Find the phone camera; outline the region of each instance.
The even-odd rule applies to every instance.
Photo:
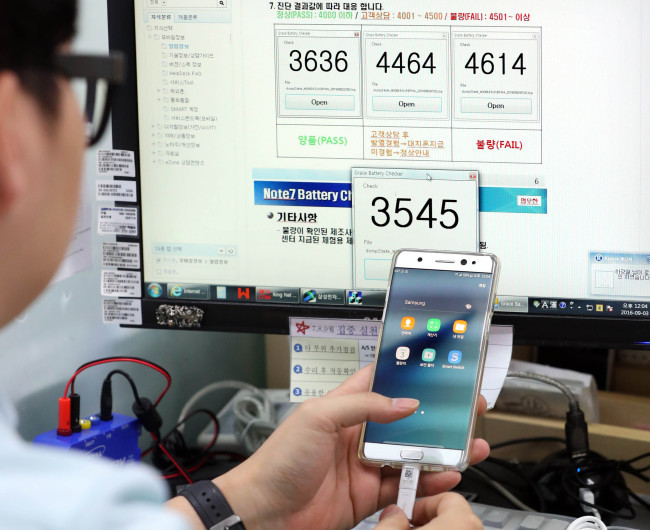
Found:
[[[472,261],[472,265],[476,265],[476,261]]]
[[[462,264],[460,265],[465,265],[467,264],[467,260],[466,259],[462,259],[460,263]]]
[[[418,257],[417,261],[420,262],[422,262],[423,258],[422,257]]]

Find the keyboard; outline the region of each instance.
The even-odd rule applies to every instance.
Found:
[[[565,516],[523,511],[491,506],[471,502],[471,506],[475,514],[480,518],[483,523],[485,530],[566,530],[575,518]],[[358,524],[353,530],[371,530],[378,524],[380,511]],[[635,530],[620,526],[616,526],[616,530]]]

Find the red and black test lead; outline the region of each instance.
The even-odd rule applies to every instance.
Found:
[[[171,384],[171,376],[168,371],[155,363],[137,357],[115,356],[90,361],[79,366],[66,385],[63,395],[59,400],[59,418],[57,430],[57,434],[61,436],[70,436],[73,432],[73,426],[78,425],[80,404],[78,395],[74,393],[74,383],[77,376],[82,372],[91,367],[116,362],[127,362],[139,364],[146,366],[157,371],[163,375],[167,381],[167,384],[156,400],[153,406],[157,405],[168,390]],[[70,397],[68,397],[68,390],[70,390]]]
[[[167,382],[166,386],[153,404],[157,405],[168,390],[171,384],[171,376],[168,371],[155,363],[136,357],[116,356],[118,357],[108,357],[91,361],[80,366],[75,372],[66,385],[64,392],[64,398],[67,394],[69,389],[74,394],[74,385],[76,377],[85,370],[94,366],[116,362],[129,362],[143,365],[155,370],[162,374],[166,378]]]

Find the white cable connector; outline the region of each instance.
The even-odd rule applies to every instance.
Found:
[[[410,465],[404,465],[401,474],[397,501],[397,505],[406,515],[409,520],[411,520],[413,516],[413,512],[420,471],[419,467]]]
[[[584,516],[572,522],[566,530],[607,530],[607,526],[599,519],[593,516]]]
[[[592,513],[594,517],[600,520],[601,518],[600,514],[597,509],[592,506],[596,504],[595,496],[592,490],[588,488],[579,488],[579,494],[580,500],[585,502],[589,504],[581,504],[582,510],[588,513]]]

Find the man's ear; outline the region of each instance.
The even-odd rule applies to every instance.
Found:
[[[0,76],[0,216],[10,208],[28,187],[27,178],[28,174],[25,157],[27,153],[22,139],[26,133],[24,119],[26,114],[24,106],[29,104],[28,96],[22,90],[17,74],[9,71],[1,71]]]

